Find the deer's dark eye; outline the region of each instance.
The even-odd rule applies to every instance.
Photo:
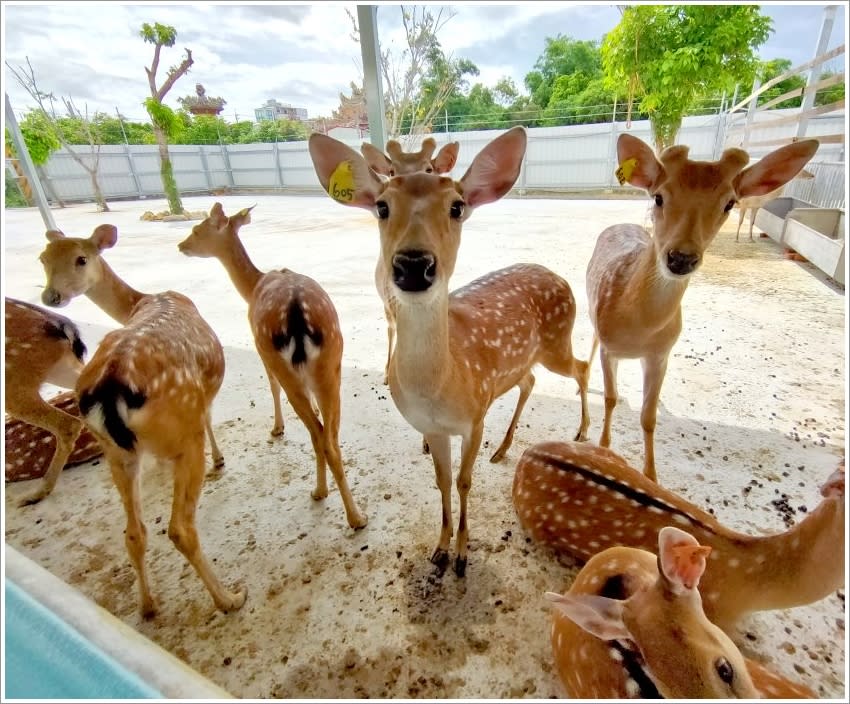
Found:
[[[425,172],[431,174],[429,173],[433,173],[433,167],[429,166],[427,168],[426,166]]]
[[[724,209],[724,212],[730,212],[734,206],[736,201],[732,198],[726,205]]]
[[[663,198],[660,194],[656,194],[654,197],[655,204],[658,208],[663,206]]]
[[[714,665],[717,673],[721,680],[727,684],[732,684],[734,677],[734,670],[732,666],[726,658],[720,657],[715,661]]]
[[[389,208],[388,204],[384,201],[378,201],[376,204],[376,211],[379,219],[387,219],[389,215]]]
[[[85,266],[87,262],[87,257],[83,256],[78,256],[76,260],[76,265],[79,266]]]
[[[462,217],[464,210],[464,205],[463,201],[456,200],[452,203],[450,209],[450,216],[454,219],[459,219]]]

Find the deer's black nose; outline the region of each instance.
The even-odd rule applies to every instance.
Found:
[[[427,290],[432,284],[437,274],[437,264],[435,256],[428,252],[416,250],[410,250],[396,253],[392,258],[393,278],[394,284],[403,291],[410,292],[418,292]]]
[[[58,291],[54,289],[50,288],[45,288],[43,292],[41,297],[44,304],[48,306],[58,306],[61,301],[61,297]]]
[[[700,260],[700,256],[697,254],[688,253],[672,250],[667,253],[667,265],[669,270],[673,273],[679,275],[684,275],[689,274],[694,271]]]

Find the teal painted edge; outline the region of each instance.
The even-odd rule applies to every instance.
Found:
[[[12,581],[5,578],[5,613],[4,626],[5,648],[5,697],[19,699],[164,699],[163,695],[94,644]]]

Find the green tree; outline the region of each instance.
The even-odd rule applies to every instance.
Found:
[[[758,105],[760,106],[786,93],[805,86],[805,78],[798,74],[784,79],[760,95],[758,99]],[[759,72],[763,84],[784,73],[791,68],[791,60],[780,58],[760,63]],[[800,107],[802,101],[802,95],[782,101],[771,107],[778,109]]]
[[[624,9],[621,21],[602,41],[602,55],[606,84],[611,90],[628,85],[630,99],[640,97],[642,109],[649,113],[657,151],[673,144],[683,117],[698,99],[733,90],[735,84],[747,85],[752,83],[758,64],[755,52],[767,39],[771,30],[771,19],[761,13],[758,5],[634,5]]]
[[[29,110],[19,122],[19,127],[28,151],[34,165],[39,166],[46,164],[51,154],[61,148],[61,144],[49,119],[39,110]],[[5,145],[14,152],[15,149],[7,128],[5,132]]]
[[[555,38],[547,37],[543,52],[535,63],[534,69],[525,76],[525,84],[534,103],[544,108],[549,105],[558,78],[580,73],[586,77],[586,81],[602,75],[602,62],[600,49],[597,42],[575,40],[570,37],[558,34]]]
[[[307,140],[309,136],[309,129],[304,123],[297,120],[281,119],[275,120],[268,120],[260,122],[248,136],[247,143],[274,142],[300,141]]]
[[[179,65],[169,68],[166,79],[159,88],[156,84],[156,76],[158,69],[162,47],[173,47],[178,33],[174,27],[157,23],[153,25],[144,22],[139,33],[144,42],[154,45],[154,54],[151,66],[145,68],[148,79],[151,96],[145,100],[144,104],[153,122],[153,129],[159,149],[162,183],[172,214],[183,214],[183,208],[176,182],[168,148],[169,140],[179,139],[180,130],[183,125],[175,111],[163,104],[163,100],[178,79],[188,72],[193,63],[190,49],[185,49],[186,56]]]

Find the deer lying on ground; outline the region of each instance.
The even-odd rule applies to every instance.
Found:
[[[372,170],[381,175],[388,177],[399,175],[405,175],[421,171],[428,173],[447,174],[455,166],[459,149],[459,142],[448,143],[441,148],[436,157],[432,157],[437,142],[432,138],[427,136],[423,141],[419,152],[404,152],[400,143],[395,140],[388,141],[386,147],[388,156],[369,143],[362,143],[361,152]],[[393,311],[389,303],[391,295],[391,282],[386,276],[386,268],[379,252],[375,273],[375,285],[383,304],[388,325],[388,349],[383,384],[388,385],[390,359],[394,345],[396,325]]]
[[[144,560],[147,532],[141,517],[140,460],[144,453],[172,462],[174,483],[172,511],[168,529],[169,538],[194,567],[220,610],[227,612],[243,606],[246,590],[226,591],[213,572],[201,548],[195,523],[196,511],[205,476],[204,433],[206,428],[216,468],[225,463],[214,439],[211,424],[211,405],[224,377],[224,354],[219,340],[188,297],[172,291],[148,295],[133,289],[115,274],[100,254],[117,243],[117,227],[101,224],[89,238],[69,238],[55,229],[47,232],[49,243],[40,256],[48,281],[41,297],[45,304],[58,307],[83,294],[124,326],[107,334],[76,382],[76,391],[85,422],[100,441],[127,515],[125,543],[139,579],[141,612],[148,619],[156,613],[156,605],[150,591]]]
[[[705,251],[740,198],[762,195],[786,183],[811,159],[818,147],[817,140],[805,140],[779,148],[750,167],[748,153],[736,148],[727,149],[718,162],[700,162],[687,159],[688,146],[669,147],[657,160],[651,148],[636,138],[624,133],[618,138],[619,180],[646,190],[654,198],[652,237],[643,227],[633,224],[614,225],[601,232],[587,268],[587,291],[594,336],[590,364],[598,345],[604,381],[605,417],[599,444],[606,448],[610,443],[611,420],[618,396],[616,378],[618,359],[640,358],[643,369],[643,400],[641,416],[645,450],[644,471],[653,481],[656,477],[654,446],[657,406],[669,356],[682,328],[681,301],[693,273],[700,265]]]
[[[545,593],[554,607],[551,634],[556,669],[570,699],[640,698],[645,699],[699,699],[816,698],[813,691],[770,672],[754,661],[744,658],[731,639],[704,614],[698,587],[712,549],[685,532],[670,526],[661,529],[653,552],[627,547],[610,548],[590,558],[565,594]]]
[[[755,218],[759,209],[775,199],[782,196],[788,184],[782,184],[784,185],[764,195],[747,197],[739,199],[737,203],[737,207],[739,211],[739,220],[738,227],[736,231],[736,242],[739,241],[739,233],[746,214],[748,210],[750,214],[749,223],[749,239],[753,242],[753,230]],[[805,169],[803,169],[790,180],[800,179],[805,180],[810,180],[814,178],[814,174]]]
[[[515,127],[483,147],[459,182],[437,174],[419,172],[382,181],[359,154],[338,141],[318,133],[310,136],[309,149],[321,184],[340,204],[370,209],[378,217],[384,276],[392,282],[390,300],[397,322],[397,339],[389,370],[390,391],[398,410],[413,427],[424,435],[431,452],[442,501],[442,526],[439,543],[431,558],[440,574],[445,570],[453,528],[451,505],[451,435],[462,435],[462,454],[457,484],[460,501],[455,572],[463,577],[467,562],[467,502],[474,464],[482,439],[484,419],[493,401],[516,385],[520,390],[518,403],[504,439],[490,461],[500,461],[510,447],[518,420],[535,382],[531,369],[539,362],[552,371],[576,379],[581,395],[581,423],[577,437],[584,439],[589,421],[587,411],[587,364],[572,355],[571,335],[576,313],[575,301],[567,281],[540,265],[521,264],[494,271],[449,294],[448,286],[456,261],[462,225],[476,207],[498,200],[509,191],[518,175],[526,144],[525,130]]]
[[[51,493],[83,427],[80,419],[48,403],[40,394],[40,388],[45,382],[64,388],[74,388],[82,368],[86,349],[76,325],[68,318],[19,300],[5,297],[5,407],[10,416],[47,431],[55,438],[55,451],[39,488],[19,500],[19,506],[36,503]],[[15,448],[6,446],[7,464],[9,452]],[[27,461],[20,456],[16,461],[22,464]]]
[[[48,473],[57,449],[56,437],[52,432],[11,416],[7,414],[5,422],[5,478],[7,482],[25,481],[43,477]],[[67,468],[101,456],[103,452],[97,440],[85,426],[81,418],[76,398],[73,391],[65,391],[45,400],[50,406],[75,418],[81,429],[63,466]]]
[[[239,229],[250,220],[250,207],[230,217],[226,216],[220,203],[214,203],[206,220],[193,227],[190,235],[178,245],[180,252],[191,257],[215,257],[223,264],[237,290],[249,305],[248,317],[257,350],[265,368],[272,394],[274,409],[274,425],[270,435],[277,436],[285,432],[280,403],[281,386],[291,405],[309,432],[316,457],[316,486],[311,495],[317,501],[328,496],[326,467],[329,463],[341,495],[349,525],[356,529],[366,525],[367,519],[359,510],[349,488],[342,464],[339,442],[341,367],[343,340],[336,309],[325,290],[310,277],[285,269],[263,273],[252,263],[239,237]],[[321,413],[321,421],[313,409],[314,397]]]
[[[550,442],[534,445],[525,451],[518,463],[513,485],[513,501],[521,525],[533,539],[585,561],[600,551],[615,546],[651,549],[662,527],[676,523],[713,550],[700,588],[706,613],[710,620],[731,635],[740,620],[752,611],[788,608],[813,603],[835,592],[844,582],[845,477],[843,465],[831,475],[821,489],[823,501],[798,524],[783,533],[756,537],[733,531],[705,511],[647,478],[612,451],[586,443]]]

